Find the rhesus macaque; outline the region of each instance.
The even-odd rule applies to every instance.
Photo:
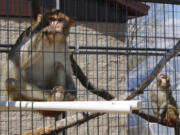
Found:
[[[174,126],[176,122],[178,119],[179,114],[177,104],[172,94],[170,79],[171,78],[167,75],[165,74],[161,74],[157,77],[157,81],[152,84],[152,88],[150,92],[150,98],[153,111],[154,115],[155,115],[162,120],[166,120],[167,121],[169,126]]]
[[[20,100],[25,101],[58,101],[75,100],[77,92],[72,78],[73,73],[70,61],[70,53],[68,53],[68,47],[66,43],[66,38],[72,25],[74,21],[70,18],[62,13],[58,10],[53,10],[42,17],[41,13],[37,16],[37,20],[33,23],[32,27],[29,28],[21,34],[15,45],[9,53],[8,60],[8,74],[7,78],[5,82],[5,89],[7,90],[8,96],[10,101],[16,101]],[[44,116],[53,116],[53,114],[48,115],[45,111]]]

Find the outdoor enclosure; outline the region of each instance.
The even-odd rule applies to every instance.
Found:
[[[11,95],[7,94],[11,92],[10,84],[5,85],[8,79],[12,79],[9,74],[14,71],[19,73],[20,82],[18,91],[23,93],[24,80],[29,75],[34,81],[27,82],[35,87],[30,90],[30,92],[36,91],[39,82],[46,80],[46,74],[51,68],[55,69],[55,66],[49,68],[44,65],[49,57],[45,57],[38,63],[43,63],[41,67],[36,68],[34,62],[39,58],[39,54],[45,55],[49,54],[53,56],[54,66],[56,61],[55,56],[59,54],[74,56],[69,59],[69,57],[63,59],[65,64],[63,73],[67,74],[66,67],[71,66],[73,74],[72,76],[77,94],[75,101],[81,101],[142,100],[142,108],[139,110],[133,110],[131,114],[103,113],[89,113],[84,116],[78,112],[64,112],[62,118],[58,120],[52,117],[46,117],[34,110],[33,105],[31,110],[25,111],[16,111],[0,109],[0,135],[9,135],[52,134],[75,135],[159,135],[180,135],[179,129],[180,125],[179,121],[180,91],[180,60],[179,56],[180,46],[180,22],[180,1],[176,0],[166,1],[153,0],[149,1],[143,0],[0,0],[0,79],[0,101],[11,101]],[[75,21],[71,28],[64,44],[67,48],[59,52],[56,47],[52,50],[32,50],[33,46],[39,43],[34,43],[34,37],[41,33],[45,32],[50,23],[45,24],[46,16],[48,21],[54,21],[49,19],[47,14],[53,9],[58,9],[66,15]],[[170,91],[165,92],[165,107],[161,108],[153,108],[150,93],[153,90],[157,93],[157,103],[162,102],[158,93],[158,88],[152,90],[152,84],[156,82],[160,73],[167,74],[170,78]],[[16,63],[17,70],[10,68],[11,64],[11,54],[14,47],[16,48],[14,52],[28,63],[24,65],[29,67],[30,73],[27,75],[21,67],[21,62]],[[172,114],[168,115],[168,111],[173,111],[174,108],[177,112],[175,121],[171,126],[165,118],[170,119]],[[172,109],[167,106],[170,104],[168,98],[172,91],[173,98],[178,105]],[[31,49],[27,51],[17,50],[16,46],[24,46],[28,41]],[[154,113],[154,109],[164,111],[160,117]],[[39,40],[42,41],[42,46],[45,46],[47,41],[43,37],[39,36]],[[37,26],[33,24],[38,22],[38,15],[41,14],[43,18]],[[51,84],[58,73],[47,82]],[[61,82],[69,82],[66,76]],[[53,85],[51,91],[52,94],[57,85]],[[26,101],[19,97],[15,101]],[[37,73],[39,76],[40,80],[34,77]],[[33,98],[29,97],[28,100],[34,102]],[[55,45],[55,39],[52,38],[54,42],[50,45]],[[62,23],[62,18],[56,21]],[[59,36],[67,33],[63,31]],[[29,57],[23,57],[27,53]],[[37,54],[33,58],[33,53]],[[69,88],[68,84],[64,84]],[[63,30],[67,28],[63,27]]]

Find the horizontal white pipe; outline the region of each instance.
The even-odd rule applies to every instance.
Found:
[[[66,111],[85,112],[100,112],[119,113],[132,113],[130,112],[134,109],[139,109],[141,105],[141,101],[74,101],[72,102],[68,101],[62,102],[64,101],[58,102],[40,102],[22,101],[0,101],[0,110],[40,110],[59,111]]]

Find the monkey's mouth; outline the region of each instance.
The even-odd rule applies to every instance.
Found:
[[[56,35],[65,35],[65,33],[63,32],[57,32],[57,31],[53,33]]]
[[[43,33],[48,33],[53,35],[56,36],[62,36],[66,34],[63,32],[52,31],[48,32],[50,31],[46,31]]]
[[[170,86],[168,85],[161,85],[162,88],[168,88]]]

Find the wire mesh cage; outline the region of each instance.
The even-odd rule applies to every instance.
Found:
[[[176,0],[168,1],[153,0],[149,1],[143,0],[0,0],[0,75],[1,79],[0,88],[0,101],[32,101],[32,103],[38,101],[51,101],[58,100],[55,96],[59,94],[58,88],[62,89],[63,93],[59,98],[64,98],[60,101],[90,101],[129,100],[142,100],[142,109],[132,110],[132,114],[104,113],[63,112],[58,113],[58,117],[46,117],[42,111],[36,111],[33,107],[29,110],[24,111],[21,107],[17,110],[12,111],[9,107],[5,109],[0,107],[0,135],[13,135],[17,134],[28,135],[51,134],[76,135],[102,135],[106,134],[111,135],[164,135],[179,134],[179,92],[180,71],[178,67],[180,62],[179,57],[180,46],[179,41],[180,1]],[[49,114],[56,115],[53,111],[47,113]]]

